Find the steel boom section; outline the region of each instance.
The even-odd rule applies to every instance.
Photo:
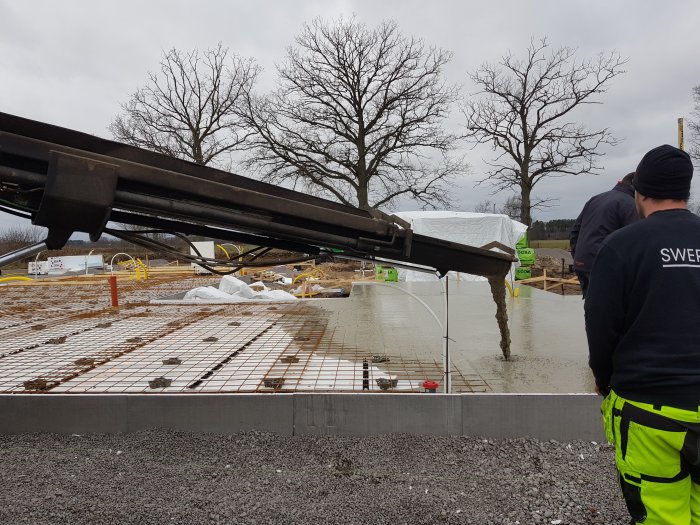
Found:
[[[440,272],[457,271],[486,276],[505,276],[514,260],[510,255],[416,234],[400,219],[375,210],[366,211],[134,147],[106,140],[68,129],[0,113],[0,205],[31,214],[32,222],[50,228],[47,243],[51,249],[61,247],[74,231],[86,232],[96,241],[109,220],[219,238],[240,236],[244,242],[315,254],[325,249],[333,249],[334,255],[370,259],[378,257],[434,268]]]

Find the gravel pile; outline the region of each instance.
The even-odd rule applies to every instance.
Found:
[[[629,522],[615,479],[611,446],[587,442],[541,442],[532,439],[502,440],[394,435],[357,438],[286,436],[253,432],[230,435],[214,435],[155,430],[124,435],[63,436],[48,434],[0,436],[0,524],[197,524],[201,523],[270,524],[303,523],[421,524],[456,523],[485,525],[542,524],[623,524]]]

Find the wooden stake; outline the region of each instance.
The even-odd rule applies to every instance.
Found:
[[[560,276],[563,281],[564,278],[564,273],[565,263],[565,259],[563,258],[561,259],[562,265],[561,270],[561,274]],[[564,293],[564,284],[562,281],[561,286],[561,290],[562,296]]]

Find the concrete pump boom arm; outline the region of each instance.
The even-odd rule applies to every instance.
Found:
[[[309,255],[322,254],[369,260],[382,259],[434,269],[441,273],[456,271],[491,277],[505,276],[514,260],[511,255],[416,234],[400,219],[375,210],[366,211],[219,170],[75,131],[0,112],[0,210],[26,217],[34,224],[49,228],[45,245],[52,249],[62,248],[74,232],[85,232],[95,241],[102,235],[109,221],[210,237],[284,249]]]

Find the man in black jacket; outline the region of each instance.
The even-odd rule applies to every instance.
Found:
[[[585,298],[590,278],[590,274],[595,258],[602,243],[607,236],[613,232],[638,220],[639,218],[635,205],[632,181],[634,173],[630,173],[617,183],[614,188],[591,198],[585,205],[581,213],[578,217],[570,233],[570,241],[571,251],[574,262],[574,269],[581,286],[583,297]]]
[[[689,155],[666,144],[648,152],[638,166],[633,181],[636,205],[643,220],[613,233],[602,244],[593,267],[585,308],[586,329],[589,346],[589,360],[598,392],[606,395],[602,407],[606,436],[614,445],[620,484],[633,523],[682,525],[700,523],[700,218],[687,210],[693,168]]]

